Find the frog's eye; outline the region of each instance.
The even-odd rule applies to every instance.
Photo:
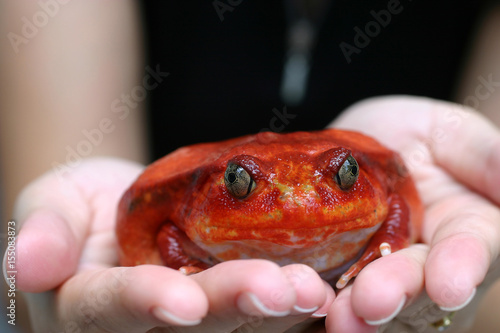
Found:
[[[229,163],[225,172],[224,178],[225,184],[229,192],[235,197],[239,199],[242,199],[246,197],[254,190],[256,186],[255,182],[246,170],[242,167],[238,165],[233,163]]]
[[[351,188],[357,180],[359,173],[359,167],[357,161],[350,154],[343,164],[338,172],[334,177],[334,179],[342,190],[347,190]]]

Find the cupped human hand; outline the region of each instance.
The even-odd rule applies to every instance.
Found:
[[[281,267],[263,260],[236,261],[224,263],[193,276],[186,276],[175,270],[159,266],[146,265],[133,267],[118,267],[118,257],[115,233],[115,215],[119,198],[141,171],[143,166],[117,159],[100,158],[87,160],[60,176],[53,172],[49,172],[28,186],[18,198],[14,218],[20,230],[17,238],[16,287],[26,294],[33,329],[37,332],[201,332],[230,332],[236,329],[251,329],[255,332],[278,332],[310,319],[323,316],[335,297],[332,288],[324,283],[313,270],[303,265],[292,265]]]
[[[341,291],[328,312],[326,323],[327,332],[375,332],[379,325],[382,332],[435,332],[439,329],[449,328],[449,332],[465,332],[472,321],[480,295],[500,276],[500,208],[500,130],[475,111],[460,105],[423,98],[404,96],[393,96],[366,100],[352,106],[330,125],[334,127],[361,131],[376,138],[384,144],[400,153],[417,185],[425,210],[420,243],[377,260],[369,265],[361,272],[352,285]]]

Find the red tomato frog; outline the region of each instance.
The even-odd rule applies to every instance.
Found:
[[[267,259],[282,265],[301,263],[311,266],[326,280],[341,288],[365,266],[379,257],[406,247],[417,238],[423,212],[416,188],[398,154],[386,148],[372,138],[356,132],[332,129],[319,131],[281,134],[266,132],[214,143],[203,143],[181,148],[148,166],[123,196],[119,204],[116,229],[122,265],[157,264],[192,273],[208,268],[222,261],[255,258]]]

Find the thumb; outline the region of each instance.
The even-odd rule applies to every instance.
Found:
[[[18,233],[16,241],[15,258],[14,263],[5,256],[3,265],[4,275],[14,267],[16,272],[16,288],[26,292],[42,292],[56,287],[76,272],[84,245],[92,229],[92,224],[98,222],[96,219],[105,220],[111,229],[114,224],[114,213],[118,199],[125,188],[136,175],[140,169],[137,165],[113,159],[91,159],[82,163],[63,178],[52,172],[47,173],[26,187],[18,198],[14,212],[14,222]],[[104,210],[96,202],[102,203],[101,206],[105,206],[108,212],[96,212]],[[99,227],[106,228],[102,222]]]

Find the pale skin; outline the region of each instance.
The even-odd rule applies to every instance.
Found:
[[[500,242],[498,205],[500,193],[490,186],[500,181],[491,171],[499,169],[498,152],[498,130],[476,115],[463,120],[459,129],[453,128],[454,122],[440,124],[436,115],[449,110],[462,110],[457,106],[408,98],[391,100],[374,100],[355,106],[336,122],[335,126],[355,128],[371,134],[403,154],[411,154],[419,140],[426,139],[432,128],[443,128],[450,139],[433,146],[431,158],[414,170],[424,201],[429,209],[422,237],[427,245],[417,245],[377,261],[365,269],[353,285],[335,296],[332,289],[321,281],[317,275],[305,266],[280,267],[265,261],[229,262],[188,278],[168,268],[147,266],[134,268],[111,268],[117,263],[112,234],[116,202],[120,194],[143,167],[128,162],[111,160],[88,161],[75,168],[63,183],[51,172],[30,185],[19,198],[14,215],[21,231],[19,235],[18,288],[27,292],[46,292],[39,294],[27,294],[35,328],[42,332],[53,329],[87,328],[83,314],[91,315],[95,324],[88,329],[115,331],[144,332],[156,326],[176,325],[176,332],[200,330],[187,327],[202,320],[203,328],[229,332],[244,324],[258,332],[274,332],[281,331],[309,317],[313,312],[319,315],[328,313],[326,324],[329,332],[341,332],[343,327],[357,328],[357,332],[373,332],[375,328],[365,323],[362,318],[373,321],[386,318],[394,312],[405,294],[409,303],[421,291],[424,276],[428,294],[439,305],[452,308],[463,304],[481,281],[497,256]],[[12,137],[13,133],[31,133],[22,127],[26,114],[20,110],[34,110],[32,103],[42,104],[44,112],[53,112],[56,119],[80,119],[67,123],[77,128],[54,132],[59,127],[46,116],[33,121],[37,136],[24,136],[4,172],[8,193],[15,193],[28,179],[50,168],[53,161],[64,161],[66,153],[64,147],[80,140],[73,134],[82,131],[81,114],[75,108],[76,102],[60,105],[61,100],[51,100],[49,92],[29,100],[22,96],[31,96],[46,84],[44,74],[26,76],[29,85],[17,74],[30,62],[34,68],[46,69],[41,62],[52,58],[44,53],[44,33],[26,45],[31,51],[2,58],[2,68],[18,80],[10,80],[12,92],[2,94],[2,107],[20,112],[2,112],[2,136]],[[84,108],[97,120],[109,109],[109,102],[138,82],[140,57],[136,52],[140,37],[128,35],[124,46],[132,58],[109,77],[106,86],[116,87],[94,102],[94,106]],[[92,153],[118,156],[140,161],[144,159],[140,112],[135,112],[123,123],[132,135],[117,129]],[[81,29],[86,19],[74,20],[61,11],[46,28],[57,30],[57,21],[66,29]],[[124,1],[121,9],[127,22],[121,22],[113,5],[107,9],[116,18],[117,32],[130,21],[133,4]],[[439,292],[454,284],[456,276],[465,277],[452,300]],[[35,157],[34,146],[54,147],[52,152]],[[245,292],[255,294],[268,309],[257,306]],[[494,110],[494,97],[480,105],[486,110]],[[18,165],[28,165],[36,160],[33,169],[19,169]],[[91,91],[81,95],[81,101],[88,102]],[[50,40],[68,45],[68,41],[62,37]],[[109,59],[105,48],[97,59]],[[161,307],[172,315],[166,316],[153,307]],[[85,39],[74,45],[86,50]],[[388,277],[393,279],[390,289],[384,282]],[[480,196],[469,191],[464,184],[479,192]],[[484,144],[493,139],[497,148]],[[2,26],[5,31],[15,31],[13,27]],[[67,81],[56,81],[56,85],[65,86]],[[73,80],[82,76],[76,74],[67,77]],[[418,115],[411,119],[408,109]],[[88,2],[99,8],[101,2]],[[310,311],[297,316],[300,309]],[[470,148],[457,150],[460,144]],[[126,281],[121,289],[117,281]],[[94,88],[102,94],[101,85]],[[74,16],[82,11],[75,8]],[[291,314],[275,319],[287,312]]]

